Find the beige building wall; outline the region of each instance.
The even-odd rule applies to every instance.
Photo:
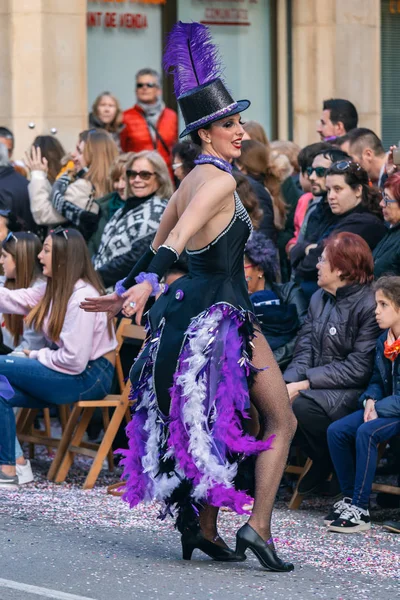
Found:
[[[37,134],[50,134],[52,128],[57,129],[57,137],[67,151],[75,146],[78,132],[87,127],[86,26],[86,0],[0,0],[0,124],[8,127],[14,132],[16,140],[14,159],[20,159]],[[35,129],[29,129],[29,123],[35,123]]]
[[[292,0],[292,52],[293,86],[293,126],[294,140],[302,146],[317,141],[316,123],[321,113],[323,100],[333,97],[348,99],[354,103],[359,113],[359,125],[372,128],[379,136],[381,125],[380,72],[380,0]]]

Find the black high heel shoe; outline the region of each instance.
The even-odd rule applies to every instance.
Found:
[[[223,547],[211,541],[206,539],[200,530],[196,532],[188,530],[183,532],[181,539],[183,560],[191,560],[192,554],[195,549],[198,549],[216,561],[223,561],[228,562],[243,561],[247,558],[245,555],[237,556],[233,550],[227,547]]]
[[[269,544],[263,540],[251,526],[247,522],[237,533],[236,537],[237,541],[236,550],[235,554],[240,557],[245,557],[245,550],[250,549],[258,559],[261,565],[267,570],[277,572],[288,572],[294,570],[294,565],[290,563],[285,562],[278,557],[275,551],[273,544]]]

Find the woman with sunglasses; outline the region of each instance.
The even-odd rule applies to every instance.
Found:
[[[386,226],[386,231],[385,235],[373,251],[374,265],[374,276],[376,279],[385,274],[389,274],[400,275],[400,173],[395,173],[388,178],[385,183],[380,205]]]
[[[117,281],[126,276],[149,246],[158,228],[163,213],[173,192],[171,181],[167,167],[161,156],[155,151],[145,151],[130,155],[130,159],[126,165],[126,191],[127,199],[123,207],[119,209],[105,226],[98,251],[93,258],[93,263],[97,272],[101,277],[106,288],[113,288]]]
[[[70,404],[79,400],[101,399],[109,393],[114,372],[116,340],[114,333],[104,314],[85,314],[78,306],[88,294],[98,296],[103,293],[103,289],[93,268],[84,239],[77,230],[59,228],[50,233],[44,242],[43,249],[38,255],[46,281],[39,286],[19,289],[0,288],[0,311],[4,314],[24,315],[26,326],[44,334],[49,346],[38,350],[24,349],[25,357],[0,357],[0,372],[8,381],[12,389],[10,394],[0,395],[0,489],[18,486],[15,462],[15,421],[13,407],[42,408],[63,404]]]
[[[176,143],[172,150],[172,168],[176,185],[177,188],[180,183],[196,165],[195,164],[196,157],[202,152],[199,146],[189,141],[184,141]]]
[[[187,127],[180,137],[188,135],[203,148],[194,169],[185,177],[166,208],[152,245],[125,279],[117,284],[116,292],[102,300],[89,298],[81,307],[89,311],[103,310],[113,314],[122,309],[127,316],[136,315],[136,322],[140,323],[147,300],[162,291],[149,313],[149,336],[130,373],[136,403],[132,423],[128,428],[129,447],[123,460],[127,482],[125,497],[132,507],[144,500],[155,498],[162,502],[164,515],[175,513],[181,537],[183,558],[189,560],[196,548],[219,561],[244,561],[247,549],[254,552],[266,570],[291,572],[293,565],[282,560],[276,553],[271,535],[271,516],[276,494],[285,466],[295,421],[281,373],[270,349],[255,320],[245,280],[243,265],[244,248],[252,228],[249,217],[236,193],[231,162],[240,156],[244,131],[239,114],[249,106],[249,100],[234,101],[221,79],[217,52],[208,29],[199,23],[177,23],[171,32],[165,56],[165,65],[174,71],[176,93]],[[254,509],[247,523],[237,532],[237,551],[230,550],[218,534],[217,525],[218,506],[228,506],[239,513],[246,513],[251,497],[235,487],[239,455],[257,455]],[[266,424],[262,440],[256,440],[243,432],[242,421],[250,404],[250,393],[252,401]],[[159,282],[185,249],[189,257],[189,274],[162,288]]]
[[[385,234],[385,229],[379,204],[380,196],[379,190],[370,186],[368,174],[360,165],[349,160],[339,160],[328,167],[325,174],[326,202],[323,206],[324,216],[320,222],[313,239],[308,239],[303,244],[309,244],[300,262],[292,260],[296,267],[296,277],[304,289],[304,282],[306,282],[310,297],[317,288],[317,269],[318,257],[322,254],[324,241],[330,233],[349,232],[359,235],[366,241],[371,250],[375,248]],[[298,250],[295,246],[291,254],[291,259],[298,255]],[[311,218],[315,221],[320,215],[315,210]],[[308,227],[312,224],[309,220]]]

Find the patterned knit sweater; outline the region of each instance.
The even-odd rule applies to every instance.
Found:
[[[113,286],[120,279],[126,276],[137,261],[147,249],[157,230],[168,200],[154,195],[145,199],[142,203],[138,204],[138,199],[128,199],[126,206],[118,210],[106,225],[103,232],[99,249],[93,259],[94,267],[102,277],[106,287]]]

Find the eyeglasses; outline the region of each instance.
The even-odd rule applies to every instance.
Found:
[[[56,229],[52,230],[50,230],[50,233],[56,235],[63,235],[66,240],[68,240],[68,229],[63,228],[62,226],[58,226]]]
[[[7,242],[11,240],[18,242],[18,238],[16,237],[12,231],[9,231],[4,241]]]
[[[147,87],[151,89],[158,87],[158,84],[156,83],[137,83],[136,86],[137,89],[142,89],[143,87]]]
[[[149,181],[152,176],[158,174],[155,172],[150,172],[145,170],[141,171],[137,171],[128,169],[126,172],[127,173],[127,177],[131,179],[135,179],[137,177],[145,181]]]
[[[320,166],[321,167],[307,167],[307,172],[308,176],[311,176],[315,170],[317,177],[323,177],[325,176],[328,169]]]
[[[181,162],[179,163],[174,163],[170,166],[172,166],[172,170],[174,171],[183,166],[183,163]]]
[[[393,203],[397,203],[397,200],[390,199],[386,194],[383,194],[382,196],[382,200],[381,200],[385,207],[387,207],[387,205]]]
[[[357,171],[361,169],[361,167],[358,163],[351,161],[339,161],[341,162],[333,163],[332,167],[340,171],[344,171],[349,170],[352,166],[353,168],[354,166]]]

